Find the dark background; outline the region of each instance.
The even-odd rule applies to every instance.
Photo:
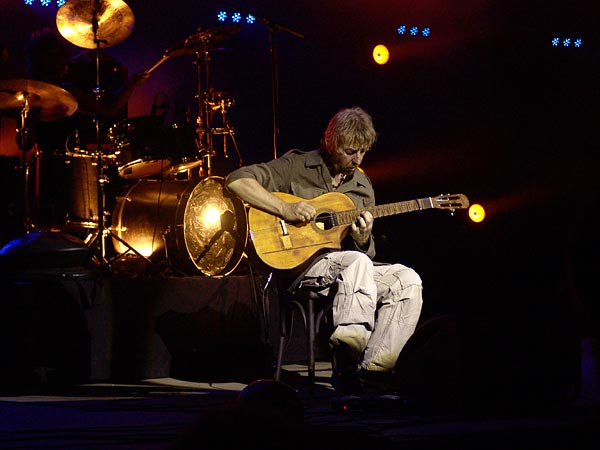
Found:
[[[594,222],[598,203],[598,162],[599,46],[598,23],[600,8],[593,0],[559,1],[424,0],[417,2],[401,0],[356,1],[265,0],[248,2],[128,0],[135,17],[134,31],[125,41],[103,50],[121,62],[131,73],[151,67],[165,51],[199,30],[220,26],[215,17],[219,10],[233,11],[235,5],[261,19],[216,46],[222,50],[213,52],[210,69],[213,88],[236,99],[228,114],[244,163],[262,162],[274,157],[271,58],[267,22],[271,24],[278,62],[279,88],[279,133],[278,156],[290,148],[315,149],[329,118],[341,107],[360,105],[372,115],[380,138],[362,167],[374,182],[379,204],[445,193],[463,193],[486,208],[486,220],[476,225],[465,212],[426,211],[380,219],[375,228],[380,260],[402,262],[414,267],[424,279],[427,313],[433,314],[463,305],[500,311],[528,306],[555,305],[547,298],[573,299],[577,310],[581,297],[596,296],[586,281],[597,275],[597,241]],[[134,93],[129,104],[129,117],[148,115],[157,93],[169,99],[169,115],[181,107],[196,115],[197,74],[193,55],[171,58],[154,71],[148,83]],[[31,31],[44,26],[55,27],[56,6],[27,6],[18,0],[2,0],[0,41],[3,51],[0,79],[24,77],[23,46]],[[431,27],[431,37],[418,39],[395,34],[399,24]],[[391,54],[388,64],[379,67],[370,55],[377,43],[387,44]],[[552,47],[549,42],[555,36],[584,39],[582,48]],[[83,50],[69,43],[73,56]]]

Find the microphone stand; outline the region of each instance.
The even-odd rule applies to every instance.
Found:
[[[271,58],[272,80],[272,100],[273,122],[273,137],[274,159],[276,159],[278,155],[279,133],[279,90],[278,67],[278,62],[276,40],[276,32],[279,30],[285,31],[299,38],[305,38],[301,34],[280,25],[273,23],[265,18],[256,18],[267,26],[269,34],[269,50]]]
[[[219,2],[235,10],[244,14],[250,14],[267,27],[269,35],[269,50],[271,62],[272,90],[272,110],[273,132],[273,141],[274,159],[276,159],[278,154],[279,134],[279,90],[278,67],[278,61],[276,41],[276,31],[283,31],[299,38],[305,38],[302,34],[289,28],[271,21],[267,18],[257,16],[251,12],[242,9],[234,5],[219,0]]]

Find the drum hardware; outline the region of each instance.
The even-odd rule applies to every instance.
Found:
[[[231,104],[227,104],[227,99],[216,99],[212,97],[213,91],[211,84],[210,72],[211,54],[225,49],[213,47],[230,38],[241,30],[241,26],[237,24],[232,24],[205,30],[198,29],[196,33],[188,37],[182,42],[165,51],[163,58],[167,58],[188,55],[195,55],[195,60],[197,83],[197,91],[196,95],[198,114],[195,120],[195,140],[197,148],[197,156],[196,165],[200,167],[199,173],[200,177],[212,176],[212,160],[217,154],[213,146],[213,129],[211,125],[214,112],[219,109],[224,113]],[[195,161],[186,161],[181,165],[176,164],[167,171],[167,176],[179,173],[190,169],[190,164]],[[228,135],[233,139],[233,130],[230,126],[226,133],[220,133]],[[220,102],[216,105],[210,105],[216,101]],[[237,151],[237,145],[234,139],[234,144]]]
[[[234,130],[227,118],[228,109],[235,105],[235,100],[231,97],[224,93],[213,91],[211,97],[207,99],[207,103],[213,113],[221,112],[221,127],[211,128],[211,136],[218,135],[224,135],[223,144],[223,154],[225,158],[228,158],[227,145],[227,135],[231,138],[239,160],[239,166],[243,166],[243,160],[235,139]]]
[[[61,119],[69,116],[74,113],[77,108],[77,102],[73,95],[61,88],[45,82],[25,79],[0,80],[0,109],[19,113],[20,119],[20,126],[17,130],[21,152],[20,170],[22,174],[23,190],[23,221],[24,231],[27,235],[32,231],[34,226],[31,216],[29,200],[29,184],[30,166],[27,159],[27,152],[30,146],[35,149],[35,157],[39,157],[39,153],[34,142],[30,142],[28,123],[31,115],[41,122],[47,122]],[[39,200],[36,189],[36,203]]]
[[[106,257],[107,253],[106,242],[110,236],[144,259],[145,257],[111,231],[107,226],[107,220],[105,184],[109,182],[108,178],[104,173],[103,149],[100,128],[100,115],[103,92],[100,77],[100,62],[101,48],[113,46],[125,40],[132,33],[134,22],[134,16],[128,5],[120,0],[71,0],[59,8],[56,19],[57,28],[62,36],[70,42],[79,47],[95,50],[95,86],[93,90],[95,98],[95,111],[93,117],[95,132],[97,167],[97,209],[99,216],[96,234],[85,242],[91,248],[98,246],[100,253],[99,257],[101,265],[111,265]]]

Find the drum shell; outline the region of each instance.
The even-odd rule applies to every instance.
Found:
[[[201,274],[209,276],[225,276],[232,272],[237,266],[242,258],[247,241],[248,229],[245,207],[239,198],[224,196],[223,179],[219,177],[209,177],[199,180],[164,180],[142,179],[132,186],[124,196],[118,197],[113,215],[113,229],[118,237],[126,243],[113,239],[114,248],[121,253],[127,252],[128,245],[144,256],[154,261],[167,260],[175,271],[186,275]],[[201,219],[205,210],[214,206],[221,209],[221,224],[223,224],[223,215],[234,218],[225,232],[219,231],[223,226],[204,227]]]
[[[67,202],[67,224],[72,225],[77,225],[88,228],[93,228],[98,226],[99,217],[98,178],[99,174],[98,167],[98,158],[94,155],[79,155],[72,157],[67,156],[68,189]]]
[[[81,152],[76,154],[62,155],[48,155],[42,154],[34,159],[30,174],[30,206],[34,223],[40,228],[57,228],[74,227],[93,228],[97,227],[99,218],[98,209],[99,204],[98,191],[98,160],[97,156]]]

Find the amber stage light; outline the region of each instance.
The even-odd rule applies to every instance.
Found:
[[[383,44],[379,44],[374,47],[373,52],[373,57],[374,61],[378,64],[383,65],[387,63],[389,59],[389,52],[388,48],[384,45]]]
[[[485,217],[485,210],[482,205],[478,204],[474,204],[469,207],[469,211],[468,211],[470,219],[474,222],[478,223],[483,221]]]

